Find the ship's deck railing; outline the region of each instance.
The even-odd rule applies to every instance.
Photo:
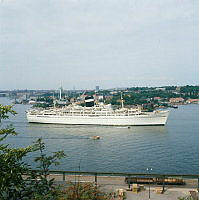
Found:
[[[50,116],[48,115],[52,116],[54,115],[61,116],[131,116],[146,115],[145,113],[135,113],[131,112],[123,113],[118,113],[120,112],[116,113],[102,112],[101,113],[95,112],[94,113],[90,112],[79,112],[73,111],[75,112],[55,112],[57,113],[51,112],[42,113],[38,112],[39,113],[34,112],[29,114],[33,115],[37,115]]]

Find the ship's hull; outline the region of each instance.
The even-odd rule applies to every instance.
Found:
[[[57,124],[61,124],[82,125],[109,125],[130,126],[134,126],[155,125],[165,125],[168,117],[169,111],[164,111],[166,112],[156,113],[150,113],[146,115],[125,116],[69,116],[49,115],[35,115],[27,114],[27,116],[28,122],[33,123],[38,123]]]

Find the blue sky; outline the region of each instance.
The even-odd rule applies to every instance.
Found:
[[[91,89],[98,85],[102,88],[140,86],[179,85],[193,84],[198,86],[199,68],[199,0],[193,0],[77,0],[1,0],[0,7],[0,89],[57,89],[61,82],[65,89]]]

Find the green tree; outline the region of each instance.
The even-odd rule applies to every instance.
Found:
[[[45,152],[45,144],[42,140],[40,137],[35,143],[36,148],[39,150],[40,155],[35,158],[35,162],[38,163],[37,171],[32,171],[30,184],[31,190],[28,190],[32,192],[33,199],[38,199],[38,200],[42,199],[50,200],[54,200],[57,198],[58,192],[57,188],[55,186],[54,182],[54,178],[50,179],[48,179],[48,177],[50,173],[50,166],[54,165],[58,165],[61,164],[57,161],[66,156],[64,152],[63,151],[53,152],[51,156],[50,154],[49,157]]]
[[[7,126],[7,127],[0,129],[0,164],[1,168],[0,173],[0,200],[18,200],[33,199],[37,200],[44,199],[56,199],[55,194],[54,179],[48,180],[49,169],[52,164],[58,165],[59,164],[58,160],[65,156],[64,151],[54,152],[52,155],[48,156],[44,153],[45,145],[40,138],[38,139],[35,144],[28,146],[24,148],[13,148],[3,142],[8,135],[17,135],[15,129],[11,126]],[[22,158],[23,159],[28,153],[39,150],[40,154],[39,156],[35,158],[35,162],[39,163],[38,167],[38,171],[32,170],[29,165],[23,162]],[[0,104],[0,116],[1,120],[8,119],[10,114],[16,115],[16,112],[12,108],[12,106],[4,106]],[[26,175],[26,177],[23,176]]]
[[[10,199],[10,200],[14,199],[18,199],[22,198],[22,190],[23,192],[25,186],[25,182],[22,176],[22,175],[27,173],[29,171],[29,167],[22,160],[23,157],[27,155],[27,153],[32,152],[33,150],[33,146],[29,146],[24,148],[12,148],[7,144],[2,143],[6,138],[9,135],[17,135],[17,134],[14,128],[10,125],[6,127],[1,129],[0,130],[0,164],[1,168],[0,173],[0,199]],[[9,118],[9,114],[15,115],[16,113],[12,108],[12,106],[4,106],[0,104],[0,116],[1,120],[7,119]]]

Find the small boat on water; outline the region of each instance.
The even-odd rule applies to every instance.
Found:
[[[92,139],[95,140],[99,140],[100,138],[100,136],[92,136]]]
[[[130,129],[132,127],[128,126],[122,126],[120,127],[121,126],[115,128],[122,129]]]

